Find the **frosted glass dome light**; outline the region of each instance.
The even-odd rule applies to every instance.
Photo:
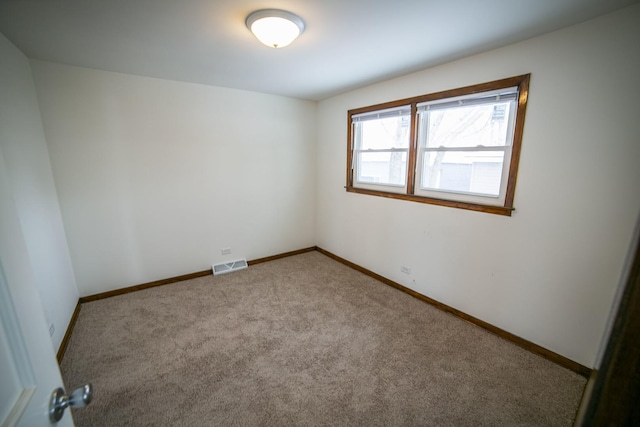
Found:
[[[304,31],[305,27],[303,20],[295,14],[286,11],[273,9],[266,9],[253,12],[246,18],[246,25],[256,37],[261,42],[267,46],[275,48],[285,47],[291,43]]]

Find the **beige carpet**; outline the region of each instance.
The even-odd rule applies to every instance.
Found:
[[[374,280],[317,252],[313,252],[253,266],[223,276],[210,276],[83,304],[61,367],[67,389],[91,380],[95,388],[94,403],[73,413],[77,426],[233,426],[332,425],[393,426],[407,425],[490,426],[571,426],[586,380],[579,376],[481,329]]]

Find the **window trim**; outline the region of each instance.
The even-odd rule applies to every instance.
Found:
[[[510,216],[515,209],[513,205],[521,148],[530,79],[531,74],[522,75],[459,88],[349,110],[347,114],[347,148],[346,191],[356,193],[450,207],[502,215]],[[491,205],[473,202],[467,202],[416,195],[415,190],[417,174],[417,157],[418,153],[417,128],[418,121],[417,104],[427,102],[514,87],[518,87],[517,105],[511,150],[511,156],[506,188],[504,205]],[[354,173],[353,164],[355,143],[352,120],[352,116],[369,112],[399,107],[411,105],[410,138],[407,169],[407,188],[406,193],[401,193],[354,187]]]

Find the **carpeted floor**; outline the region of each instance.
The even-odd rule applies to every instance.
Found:
[[[231,426],[334,425],[391,426],[407,425],[450,426],[571,426],[586,379],[516,346],[484,330],[385,285],[316,252],[312,252],[257,265],[226,275],[205,277],[83,304],[61,367],[68,390],[89,380],[95,387],[94,403],[73,413],[77,426]]]

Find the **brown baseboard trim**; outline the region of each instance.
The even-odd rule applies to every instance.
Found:
[[[85,303],[111,297],[128,293],[139,291],[145,289],[192,279],[205,276],[212,274],[211,268],[207,270],[188,274],[165,279],[155,281],[132,286],[87,296],[80,298],[80,303]]]
[[[249,266],[314,251],[317,251],[335,260],[375,279],[436,307],[483,328],[529,351],[581,375],[588,379],[593,370],[578,363],[538,345],[447,305],[428,297],[347,260],[316,246],[247,261]],[[58,361],[61,361],[80,310],[81,304],[154,287],[211,275],[213,271],[207,270],[188,274],[109,291],[80,298],[58,352]]]
[[[529,351],[568,369],[586,378],[591,375],[592,369],[589,368],[563,356],[549,350],[488,323],[419,293],[356,264],[318,247],[317,251],[337,261],[401,291],[402,291],[420,300],[463,319],[499,336]]]
[[[80,301],[78,301],[71,318],[68,326],[57,353],[57,360],[59,365],[61,363],[65,353],[72,333],[74,328],[81,309],[81,305]]]
[[[212,274],[212,269],[202,271],[188,274],[160,280],[141,284],[87,296],[80,298],[79,303],[85,303],[124,294],[134,292],[141,290],[196,278],[206,276]],[[316,251],[316,246],[297,250],[283,253],[267,257],[247,261],[247,265],[252,265],[309,252]]]
[[[247,262],[249,266],[261,263],[292,256],[315,251],[319,248],[315,246],[311,247],[283,253],[267,257],[251,260]]]

